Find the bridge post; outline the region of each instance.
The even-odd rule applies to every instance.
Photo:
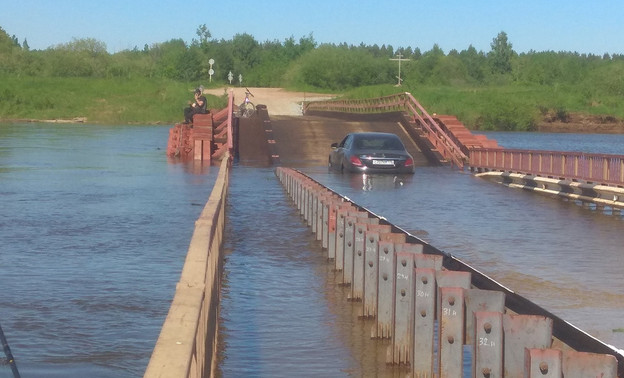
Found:
[[[337,210],[340,205],[339,202],[334,201],[329,203],[328,224],[328,237],[327,256],[328,260],[335,259],[336,243],[337,221]]]
[[[414,296],[413,292],[414,288],[414,253],[410,252],[396,252],[394,303],[393,332],[392,344],[388,347],[386,363],[403,364],[409,364],[412,357],[412,342],[413,310]]]
[[[325,193],[323,197],[321,202],[322,206],[321,221],[321,226],[320,230],[321,236],[321,244],[323,249],[328,249],[329,219],[329,209],[331,206],[333,199],[332,195],[329,193]]]
[[[481,311],[482,312],[498,312],[503,313],[505,305],[505,294],[499,291],[472,289],[468,289],[465,294],[466,316],[466,337],[465,344],[470,345],[479,340],[474,340],[475,332],[475,323],[474,313]]]
[[[433,377],[434,369],[434,335],[436,292],[436,286],[435,277],[436,271],[432,268],[414,268],[414,292],[415,298],[414,303],[413,343],[412,347],[413,353],[411,361],[412,371],[414,377]]]
[[[364,287],[364,269],[365,259],[366,235],[369,223],[362,223],[361,221],[356,224],[355,229],[354,245],[353,266],[351,289],[349,299],[353,301],[361,301],[362,299]]]
[[[463,361],[464,309],[464,289],[460,287],[439,287],[440,297],[441,311],[438,317],[439,321],[438,330],[438,348],[439,352],[438,363],[438,372],[441,377],[462,377]]]
[[[308,195],[307,221],[307,225],[312,229],[310,230],[315,230],[316,219],[316,197],[314,191],[313,185],[311,182],[308,188],[308,192],[307,197]]]
[[[392,304],[395,260],[394,243],[390,241],[379,241],[378,275],[377,304],[377,310],[376,323],[373,327],[371,334],[371,338],[391,338],[391,331],[393,312],[393,304]]]
[[[329,221],[330,222],[328,244],[328,259],[333,260],[335,264],[335,262],[338,250],[342,251],[343,248],[338,248],[338,243],[342,243],[343,229],[339,228],[345,226],[342,222],[339,225],[339,214],[340,210],[344,210],[344,214],[352,209],[352,205],[347,202],[343,202],[342,200],[338,200],[333,202],[330,208]],[[341,235],[339,238],[339,234]]]
[[[364,284],[364,288],[362,308],[362,316],[366,318],[375,316],[377,307],[377,296],[378,274],[378,263],[379,257],[378,253],[379,249],[379,232],[371,230],[366,232],[365,249]]]
[[[562,350],[550,349],[525,348],[524,377],[531,378],[558,378],[562,377]]]
[[[352,276],[353,269],[353,265],[354,243],[356,217],[354,212],[350,212],[346,218],[345,216],[344,237],[344,248],[343,246],[344,255],[342,275],[342,279],[341,283],[345,285],[350,285]]]
[[[525,349],[545,349],[551,347],[552,339],[552,319],[536,315],[519,315],[505,314],[503,317],[504,341],[504,376],[510,378],[524,378],[524,365],[525,357],[524,353]]]
[[[439,322],[442,309],[442,305],[441,294],[440,289],[447,287],[455,287],[465,289],[470,289],[471,283],[471,275],[469,272],[457,271],[441,270],[436,272],[436,282],[438,289],[437,314],[437,318]],[[463,340],[460,341],[463,343]]]
[[[415,268],[433,269],[437,272],[442,270],[443,258],[442,256],[438,255],[423,254],[419,254],[415,256],[414,261]]]
[[[337,230],[336,243],[335,260],[334,259],[335,266],[336,271],[342,271],[344,266],[344,253],[345,231],[345,219],[349,213],[349,209],[345,207],[337,210]]]
[[[386,229],[390,233],[390,226],[385,226],[379,225],[379,218],[366,218],[360,217],[356,224],[355,237],[355,243],[354,247],[352,279],[351,288],[350,299],[360,301],[363,299],[365,276],[365,264],[366,260],[367,236],[368,230],[373,230]]]
[[[617,359],[613,355],[582,352],[571,350],[567,350],[563,352],[562,363],[563,374],[565,378],[577,378],[592,377],[613,378],[617,378]]]
[[[472,358],[472,365],[473,377],[489,376],[492,377],[503,377],[503,335],[502,312],[478,311],[473,314],[474,320],[474,333],[471,337],[474,347]],[[467,308],[467,317],[471,317]],[[465,336],[469,335],[468,328]]]
[[[300,213],[300,214],[303,218],[303,219],[307,221],[307,189],[306,185],[304,181],[298,181],[297,186],[298,206]]]
[[[316,198],[317,208],[316,215],[317,213],[316,220],[316,227],[314,228],[316,235],[316,241],[322,241],[323,239],[324,217],[323,219],[324,209],[324,202],[326,198],[327,194],[324,189],[319,188],[316,192]]]

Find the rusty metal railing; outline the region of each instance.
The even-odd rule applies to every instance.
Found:
[[[198,378],[214,376],[217,361],[218,309],[220,293],[223,259],[221,247],[225,222],[225,205],[228,189],[230,161],[227,152],[222,160],[219,172],[212,192],[196,223],[183,268],[172,303],[144,375],[145,378],[175,377],[184,378]]]
[[[304,105],[304,113],[311,111],[326,111],[356,113],[379,113],[401,111],[407,113],[411,122],[417,125],[421,129],[423,134],[440,154],[445,159],[458,167],[463,168],[468,159],[466,155],[456,143],[452,136],[438,124],[417,100],[408,92],[383,97],[367,99],[341,100],[330,100],[309,102]]]
[[[348,289],[345,298],[351,306],[358,306],[359,316],[372,322],[371,343],[378,341],[388,346],[385,364],[407,367],[411,377],[462,377],[465,364],[470,364],[473,377],[624,377],[624,356],[621,352],[586,333],[499,283],[450,254],[442,251],[406,232],[373,213],[343,197],[298,171],[281,167],[276,169],[276,174],[304,220],[314,234],[339,283]],[[470,345],[472,358],[466,358],[463,345]]]
[[[579,181],[614,186],[624,186],[624,155],[614,155],[574,152],[504,149],[475,149],[470,152],[469,163],[471,169],[506,171],[560,179],[562,180]]]

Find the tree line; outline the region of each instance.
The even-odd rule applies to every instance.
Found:
[[[215,73],[211,79],[220,84],[229,83],[263,87],[300,87],[332,91],[397,82],[397,62],[390,59],[403,58],[401,77],[403,85],[428,85],[475,86],[517,83],[521,84],[556,85],[587,83],[588,89],[600,86],[611,95],[624,95],[624,55],[606,53],[602,56],[572,52],[536,52],[516,53],[505,32],[500,32],[492,41],[488,52],[476,50],[472,45],[461,51],[451,50],[446,53],[436,44],[430,50],[422,52],[419,48],[405,47],[394,48],[390,45],[358,45],[317,43],[311,34],[297,39],[291,37],[283,41],[258,42],[253,36],[245,33],[236,35],[230,40],[214,40],[205,24],[197,28],[197,37],[189,43],[178,39],[109,54],[105,43],[91,38],[77,39],[42,50],[31,50],[25,39],[21,44],[16,36],[11,36],[0,27],[0,73],[21,76],[118,78],[165,78],[189,82],[208,81],[210,69]],[[208,64],[211,58],[215,65]]]

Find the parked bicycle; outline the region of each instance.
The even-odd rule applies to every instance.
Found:
[[[240,117],[244,118],[248,118],[252,116],[254,114],[255,110],[255,105],[251,102],[250,97],[254,97],[252,93],[250,92],[248,88],[244,88],[246,89],[244,101],[240,104],[238,113]]]

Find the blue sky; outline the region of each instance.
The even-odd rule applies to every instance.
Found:
[[[624,54],[624,3],[620,0],[523,0],[517,1],[495,0],[402,0],[316,0],[312,1],[294,0],[204,1],[185,2],[177,0],[0,0],[0,26],[10,35],[15,35],[21,43],[25,38],[32,49],[42,49],[70,41],[74,38],[94,38],[105,43],[110,53],[179,38],[191,42],[199,25],[206,24],[213,38],[230,40],[238,33],[249,33],[258,41],[283,41],[292,36],[297,40],[311,34],[317,43],[374,44],[418,48],[423,52],[430,50],[436,42],[446,54],[451,49],[463,50],[472,45],[478,50],[488,52],[493,38],[501,31],[505,31],[514,50],[518,52],[555,50],[599,54],[608,53]]]

